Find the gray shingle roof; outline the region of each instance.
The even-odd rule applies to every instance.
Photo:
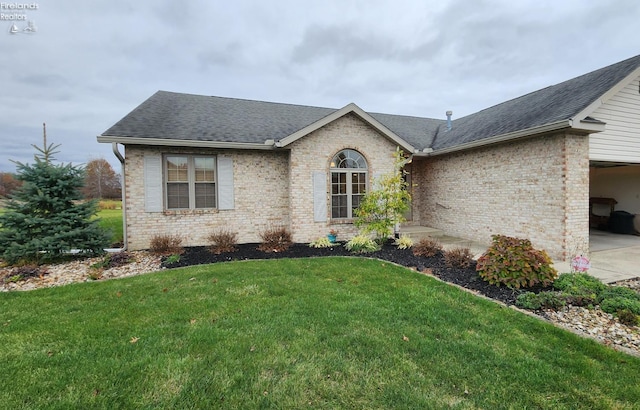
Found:
[[[106,136],[182,140],[262,144],[269,139],[278,141],[316,122],[337,110],[337,109],[177,93],[158,91],[101,135]],[[497,105],[453,121],[453,129],[447,132],[445,120],[375,113],[370,115],[412,146],[419,149],[432,148],[436,151],[456,147],[464,144],[573,118],[640,66],[640,55],[615,64]]]
[[[440,133],[434,142],[432,148],[436,150],[454,147],[459,145],[530,128],[553,123],[558,121],[571,119],[595,101],[640,66],[640,55],[569,80],[525,95],[453,121],[453,126],[451,131]]]
[[[215,97],[159,91],[102,134],[108,136],[206,141],[253,143],[263,144],[266,139],[279,140],[317,121],[335,111],[335,109],[264,102],[229,98]]]

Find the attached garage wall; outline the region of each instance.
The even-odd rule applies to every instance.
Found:
[[[461,237],[489,244],[494,233],[530,239],[537,248],[545,249],[553,258],[566,260],[578,249],[588,247],[588,206],[589,184],[588,139],[583,136],[559,134],[551,136],[540,137],[416,161],[414,187],[414,206],[421,224],[443,230],[447,234]]]
[[[637,78],[629,84],[593,112],[591,116],[606,123],[606,131],[590,135],[590,160],[595,161],[602,161],[640,163],[640,78]]]
[[[633,214],[640,214],[640,166],[623,166],[604,168],[590,168],[590,197],[598,197],[613,198],[618,201],[615,210],[627,211]],[[594,205],[594,213],[600,215],[608,215],[609,209],[596,208]]]

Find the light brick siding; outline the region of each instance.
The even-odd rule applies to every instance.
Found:
[[[125,151],[126,161],[125,174],[128,247],[133,250],[148,248],[150,241],[155,235],[174,234],[181,235],[185,246],[206,245],[208,236],[217,228],[224,228],[238,233],[238,239],[240,243],[259,242],[259,234],[267,227],[283,225],[289,227],[288,152],[190,149],[165,147],[158,148],[127,146]],[[235,210],[186,210],[151,213],[145,212],[143,177],[143,160],[145,152],[209,155],[223,154],[233,159]]]
[[[375,175],[393,171],[395,145],[354,114],[348,114],[287,146],[291,149],[291,180],[290,187],[291,209],[291,225],[295,242],[308,242],[328,234],[331,228],[339,230],[339,240],[350,239],[357,231],[351,221],[330,221],[330,179],[329,170],[331,158],[342,149],[354,149],[365,157],[368,165],[369,181]],[[312,175],[314,171],[323,171],[327,178],[327,222],[314,222]]]
[[[208,245],[207,237],[217,228],[224,228],[238,233],[238,243],[260,242],[260,234],[265,228],[283,226],[291,230],[295,242],[309,242],[327,234],[331,228],[337,229],[341,240],[348,239],[357,232],[350,220],[332,224],[329,213],[326,222],[314,222],[312,172],[323,171],[327,178],[327,190],[330,189],[329,167],[332,157],[341,150],[347,148],[356,150],[364,156],[368,164],[369,177],[393,170],[393,156],[396,146],[352,113],[348,114],[280,150],[268,151],[187,149],[183,148],[126,146],[125,155],[126,159],[125,176],[128,247],[133,250],[148,248],[152,238],[157,235],[181,235],[185,246]],[[155,212],[145,212],[144,165],[144,153],[222,155],[233,159],[235,210],[186,210]],[[328,190],[326,196],[328,213],[330,211],[330,198]]]
[[[489,244],[494,233],[530,239],[537,248],[545,249],[553,258],[568,259],[572,253],[588,244],[588,194],[589,188],[588,137],[558,134],[414,161],[414,219],[418,219],[420,224],[440,229],[449,234]]]

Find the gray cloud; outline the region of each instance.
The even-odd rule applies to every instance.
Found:
[[[376,0],[343,2],[335,0],[301,2],[290,0],[267,2],[240,0],[232,2],[194,0],[189,2],[104,0],[88,2],[60,0],[43,4],[33,16],[39,31],[32,35],[8,35],[8,26],[0,22],[0,41],[4,58],[0,62],[0,71],[5,79],[0,97],[0,171],[15,169],[9,158],[24,161],[33,157],[31,144],[41,142],[41,123],[46,120],[52,141],[62,144],[59,159],[79,164],[93,157],[104,157],[118,167],[109,145],[97,143],[94,138],[159,89],[340,108],[351,101],[370,111],[444,118],[444,111],[451,109],[458,117],[638,54],[640,40],[636,32],[640,11],[634,0],[586,3],[582,1],[525,0],[516,2],[503,0],[384,1]]]

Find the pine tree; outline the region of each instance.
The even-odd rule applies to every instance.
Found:
[[[40,263],[54,259],[66,252],[77,248],[81,253],[102,254],[109,241],[108,235],[100,228],[97,220],[91,217],[97,213],[97,201],[83,201],[81,191],[84,181],[84,168],[68,164],[52,164],[53,157],[59,145],[47,145],[45,136],[43,149],[33,145],[38,152],[34,156],[35,162],[31,164],[17,163],[17,178],[24,183],[13,195],[6,205],[6,212],[0,216],[0,257],[8,263],[31,262]]]

